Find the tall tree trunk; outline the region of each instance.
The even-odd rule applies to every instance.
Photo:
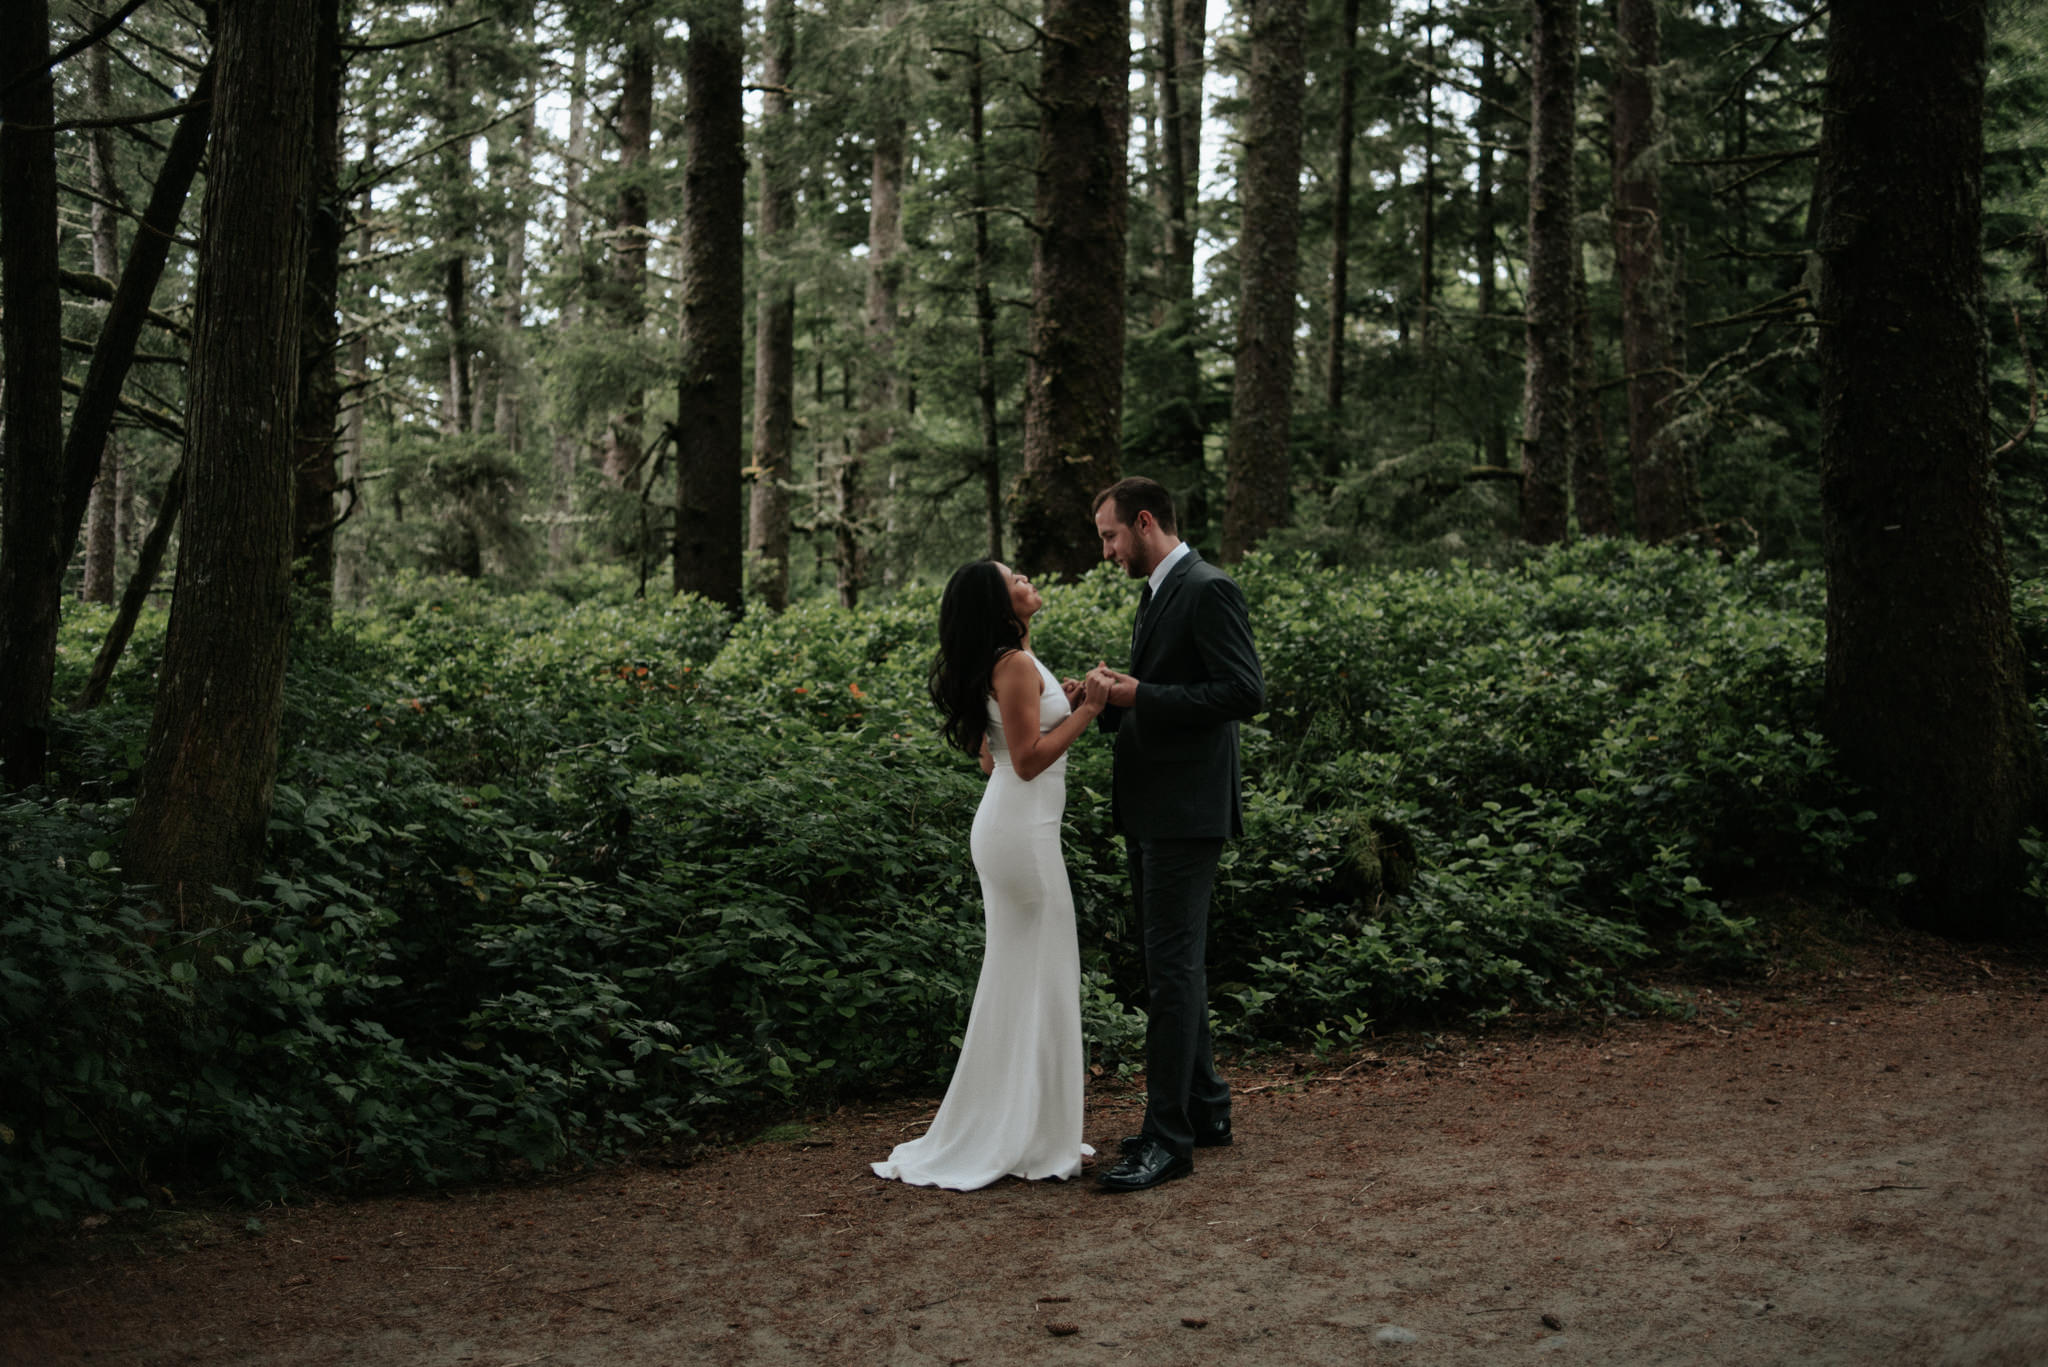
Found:
[[[977,209],[974,218],[974,282],[977,334],[977,402],[981,447],[980,459],[984,497],[986,555],[992,559],[1002,559],[1004,520],[996,382],[996,313],[992,282],[994,272],[989,231],[989,184],[985,130],[985,73],[980,40],[977,36],[969,69],[968,88],[971,159],[974,199]]]
[[[75,530],[61,529],[64,485],[53,85],[47,66],[49,23],[47,0],[18,0],[0,31],[0,222],[0,394],[0,639],[0,782],[13,789],[37,784],[43,779],[63,568]]]
[[[639,173],[650,155],[653,110],[655,33],[651,14],[643,5],[629,20],[617,125],[620,139],[620,188],[614,205],[610,307],[611,320],[622,335],[638,336],[644,328],[646,313],[646,266],[649,213],[647,188]],[[608,421],[603,456],[604,474],[614,485],[625,486],[643,458],[644,396],[636,392]]]
[[[564,200],[559,251],[563,260],[569,263],[574,276],[562,299],[561,318],[564,332],[573,332],[581,320],[585,287],[583,275],[583,212],[581,198],[584,167],[588,152],[587,113],[587,46],[579,39],[574,46],[568,96],[568,136],[564,159]],[[557,420],[552,439],[553,515],[549,523],[548,544],[550,569],[558,573],[567,566],[575,541],[572,519],[575,501],[575,480],[581,436]]]
[[[899,297],[903,274],[902,194],[906,167],[906,122],[899,111],[883,111],[875,127],[871,161],[870,202],[864,330],[866,358],[862,412],[846,464],[838,473],[838,497],[836,576],[839,601],[846,608],[855,607],[869,577],[872,466],[877,456],[894,441],[902,414],[902,394],[898,363]],[[901,4],[886,5],[882,23],[891,30],[904,21],[905,12]]]
[[[754,588],[772,612],[783,612],[788,600],[791,522],[789,487],[793,467],[795,290],[786,256],[797,215],[787,153],[795,124],[789,86],[793,74],[796,13],[795,0],[771,0],[766,15],[767,36],[764,66],[759,179],[756,327],[751,493],[748,540]]]
[[[1577,251],[1573,160],[1579,25],[1578,0],[1531,0],[1533,20],[1529,60],[1532,107],[1529,184],[1528,281],[1526,292],[1526,348],[1520,533],[1527,542],[1540,545],[1561,542],[1568,536],[1568,488],[1572,448],[1573,258]]]
[[[674,589],[696,593],[737,613],[743,605],[742,392],[744,321],[745,130],[742,97],[744,14],[741,0],[700,0],[693,14],[685,71],[687,95],[682,290],[682,334],[677,426],[677,512],[674,547]]]
[[[1985,0],[1929,6],[1906,0],[1868,0],[1830,13],[1818,194],[1823,537],[1828,590],[1824,720],[1844,773],[1862,785],[1879,818],[1863,852],[1869,873],[1914,875],[1902,901],[1911,923],[1957,937],[2042,927],[2039,905],[2023,912],[2021,835],[2042,820],[2043,758],[2026,697],[2023,657],[2011,621],[2009,580],[1990,477],[1984,286],[1981,259]]]
[[[1632,472],[1637,536],[1652,543],[1668,540],[1699,525],[1699,494],[1685,445],[1672,433],[1672,403],[1679,386],[1672,346],[1675,289],[1664,254],[1659,169],[1663,151],[1654,72],[1659,63],[1660,39],[1656,0],[1616,0],[1616,45],[1613,84],[1613,232],[1619,281],[1627,403],[1629,460]]]
[[[157,517],[137,551],[135,567],[114,618],[102,640],[84,690],[74,704],[75,711],[91,710],[103,701],[113,673],[131,637],[133,628],[160,572],[162,559],[182,506],[184,486],[184,466],[176,467],[165,487]]]
[[[313,138],[315,0],[222,0],[218,32],[219,82],[212,115],[217,155],[208,181],[196,287],[185,462],[189,483],[177,581],[157,698],[127,841],[128,870],[137,881],[157,884],[177,916],[215,917],[214,886],[247,889],[260,869],[276,764],[290,608],[293,407],[297,389]]]
[[[314,53],[313,141],[305,282],[296,423],[293,573],[315,625],[324,630],[332,621],[336,474],[336,432],[339,425],[341,389],[338,365],[340,260],[348,210],[340,189],[340,124],[346,61],[341,51],[340,0],[314,0],[315,30],[309,36]]]
[[[1572,429],[1573,451],[1571,466],[1573,499],[1578,529],[1587,536],[1611,536],[1619,532],[1609,476],[1604,424],[1602,420],[1593,324],[1582,251],[1573,251],[1573,376],[1574,403]]]
[[[348,510],[358,514],[368,503],[363,470],[369,346],[368,329],[359,325],[351,330],[348,346],[348,368],[344,388],[347,396],[342,409],[339,453]],[[361,535],[341,535],[337,528],[334,562],[333,598],[346,603],[359,603],[367,593],[368,579],[364,544]],[[369,260],[374,250],[372,185],[364,183],[357,209],[357,260]],[[364,167],[375,163],[378,127],[367,109],[362,139]]]
[[[471,415],[471,339],[468,318],[468,239],[471,232],[470,139],[456,135],[464,119],[461,51],[454,42],[444,40],[442,134],[449,142],[441,154],[445,248],[449,253],[442,262],[442,288],[448,344],[447,374],[444,381],[442,428],[447,435],[461,434]]]
[[[1424,76],[1422,168],[1418,186],[1420,205],[1418,318],[1417,323],[1417,344],[1419,352],[1426,362],[1431,352],[1435,294],[1436,212],[1435,143],[1436,139],[1435,66],[1437,55],[1434,38],[1434,6],[1432,2],[1425,9],[1425,65],[1429,72]],[[1434,419],[1434,384],[1430,388],[1430,421],[1433,437]]]
[[[1093,495],[1119,477],[1127,208],[1127,6],[1108,0],[1047,0],[1040,44],[1040,117],[1034,212],[1036,226],[1025,396],[1022,471],[1015,503],[1016,561],[1041,576],[1083,575],[1101,558],[1091,524]]]
[[[1239,248],[1240,294],[1232,418],[1227,454],[1227,497],[1222,551],[1225,559],[1234,562],[1288,520],[1292,477],[1290,436],[1299,227],[1299,189],[1305,56],[1306,0],[1254,0],[1251,6],[1249,104],[1242,176],[1244,206]]]
[[[54,623],[63,577],[91,498],[94,481],[109,442],[124,383],[133,362],[135,350],[208,137],[213,82],[211,67],[201,72],[160,165],[144,214],[100,329],[62,446],[60,506],[47,526],[52,538],[43,544],[50,557],[35,570]],[[0,653],[0,660],[28,659],[32,656]],[[44,670],[54,667],[54,637]],[[41,696],[48,698],[49,682],[45,677]]]
[[[1326,427],[1320,468],[1326,481],[1334,481],[1341,471],[1346,446],[1344,416],[1351,207],[1353,192],[1353,144],[1355,139],[1359,0],[1344,0],[1342,19],[1342,55],[1338,98],[1336,164],[1333,198],[1329,316],[1325,370]]]
[[[1162,86],[1167,226],[1165,247],[1164,302],[1173,326],[1169,393],[1177,400],[1163,444],[1172,481],[1187,483],[1191,491],[1183,509],[1187,522],[1206,501],[1201,492],[1206,436],[1199,343],[1201,322],[1196,291],[1196,264],[1206,12],[1205,0],[1158,0],[1162,21],[1161,48],[1169,65]]]
[[[532,168],[535,116],[532,74],[523,70],[519,77],[518,108],[511,125],[508,152],[511,160],[509,195],[512,208],[504,230],[500,314],[501,339],[498,349],[500,362],[492,430],[516,465],[524,448],[522,424],[526,353],[523,332],[528,221],[532,210]],[[523,43],[532,31],[531,3],[520,6],[514,30]]]
[[[1488,375],[1500,372],[1500,325],[1496,316],[1498,308],[1497,267],[1498,220],[1494,194],[1496,182],[1493,115],[1488,100],[1498,97],[1495,45],[1490,27],[1482,37],[1479,97],[1473,104],[1473,132],[1477,147],[1474,254],[1476,275],[1477,339],[1483,367]],[[1490,404],[1483,428],[1482,443],[1484,463],[1497,469],[1507,466],[1507,426]]]
[[[88,507],[85,562],[81,600],[108,605],[114,601],[116,582],[118,495],[121,483],[121,452],[119,442],[111,437],[105,443]],[[112,287],[119,277],[118,232],[112,205],[119,193],[113,171],[113,140],[110,128],[91,129],[87,142],[89,179],[96,198],[89,208],[93,271]],[[112,115],[109,45],[101,41],[87,52],[88,106],[97,117]]]

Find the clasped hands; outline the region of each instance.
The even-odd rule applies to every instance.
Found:
[[[1078,708],[1083,701],[1100,701],[1110,706],[1127,707],[1134,705],[1139,681],[1133,676],[1113,670],[1103,662],[1081,679],[1067,678],[1060,682],[1070,708]]]

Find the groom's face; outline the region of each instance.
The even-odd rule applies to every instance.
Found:
[[[1103,558],[1119,565],[1130,578],[1142,578],[1148,575],[1152,568],[1145,530],[1151,522],[1149,513],[1140,511],[1136,525],[1119,521],[1114,499],[1105,501],[1096,511],[1095,522],[1101,541]]]

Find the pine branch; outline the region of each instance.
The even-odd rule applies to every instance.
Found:
[[[194,100],[142,114],[61,121],[47,127],[49,131],[64,132],[98,129],[131,128],[178,119],[191,110],[205,107],[211,102]]]
[[[52,71],[66,61],[99,43],[121,27],[132,13],[140,7],[144,0],[127,0],[120,10],[74,41],[60,48],[42,64],[17,74],[4,85],[0,85],[0,99],[4,99],[22,85]]]
[[[102,277],[84,272],[60,271],[60,285],[76,294],[104,301],[111,301],[115,296],[116,286]],[[179,338],[189,340],[189,328],[184,324],[151,308],[146,315],[149,322]]]
[[[1823,1],[1805,18],[1782,29],[1740,41],[1725,50],[1721,55],[1728,55],[1754,43],[1769,43],[1764,52],[1738,75],[1727,91],[1708,111],[1708,118],[1718,114],[1728,103],[1740,96],[1748,79],[1773,57],[1786,41],[1815,23],[1829,11],[1830,4]]]
[[[396,51],[427,44],[458,34],[488,22],[486,16],[431,33],[382,43],[343,43],[340,48],[344,53],[357,54]]]
[[[136,420],[142,426],[178,442],[183,443],[185,433],[182,424],[174,414],[168,411],[151,408],[124,398],[115,401],[118,411]],[[66,377],[62,382],[64,390],[75,397],[83,391],[83,383]]]

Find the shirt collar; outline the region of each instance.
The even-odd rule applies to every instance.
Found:
[[[1172,550],[1168,552],[1154,568],[1148,577],[1148,587],[1155,596],[1173,567],[1190,552],[1191,546],[1186,541],[1179,541]]]

